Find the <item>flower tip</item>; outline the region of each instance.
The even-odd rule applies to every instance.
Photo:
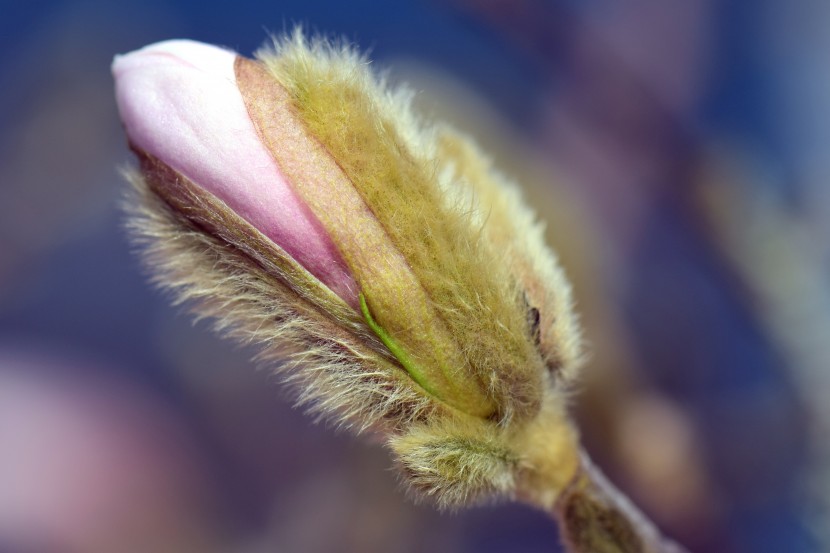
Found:
[[[357,306],[356,286],[340,259],[335,247],[309,208],[301,201],[261,140],[238,86],[235,65],[239,56],[230,50],[194,41],[177,39],[164,41],[115,57],[112,66],[115,83],[117,107],[131,147],[141,155],[149,155],[214,196],[284,250],[353,307]]]
[[[160,66],[187,66],[207,73],[220,74],[233,80],[233,62],[237,54],[228,49],[188,39],[171,39],[151,44],[125,54],[115,54],[111,69],[116,80],[130,70],[145,68],[154,68]]]

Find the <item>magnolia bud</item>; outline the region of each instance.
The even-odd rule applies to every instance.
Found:
[[[137,192],[129,204],[133,234],[145,248],[147,262],[157,280],[228,334],[261,344],[264,358],[278,360],[313,409],[358,428],[384,429],[412,485],[445,504],[462,503],[489,493],[526,494],[543,479],[551,502],[578,469],[575,435],[563,414],[562,389],[575,371],[579,356],[579,337],[566,280],[514,186],[507,182],[469,140],[444,126],[425,124],[412,113],[407,91],[389,91],[355,52],[320,41],[310,44],[298,33],[251,60],[215,47],[184,41],[163,42],[117,58],[113,65],[119,109],[141,169],[127,174]]]

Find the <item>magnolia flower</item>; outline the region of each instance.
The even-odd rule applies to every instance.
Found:
[[[264,361],[274,361],[313,411],[360,431],[371,429],[385,436],[412,490],[449,507],[497,497],[513,497],[558,513],[574,550],[588,551],[599,538],[578,528],[601,515],[615,523],[612,541],[631,544],[639,539],[613,504],[586,493],[587,463],[581,458],[576,433],[565,412],[563,396],[579,365],[580,341],[569,286],[552,252],[544,246],[541,227],[523,203],[518,191],[465,136],[445,126],[423,122],[412,112],[408,90],[390,90],[351,49],[305,39],[300,32],[258,53],[256,61],[217,47],[186,41],[165,41],[117,58],[113,65],[119,111],[140,167],[127,173],[136,191],[128,205],[131,229],[155,278],[201,315],[214,319],[220,332],[260,345]]]

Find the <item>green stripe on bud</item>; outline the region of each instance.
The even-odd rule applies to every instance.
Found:
[[[413,380],[429,394],[443,401],[437,390],[428,382],[424,369],[419,368],[417,364],[397,342],[390,334],[385,331],[381,325],[377,323],[371,314],[364,294],[360,292],[359,296],[361,311],[367,324],[389,350],[401,364]]]

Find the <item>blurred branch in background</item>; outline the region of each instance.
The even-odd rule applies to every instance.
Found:
[[[814,522],[826,545],[830,546],[829,502],[830,494],[830,372],[828,368],[830,354],[830,281],[822,249],[825,244],[815,241],[801,212],[768,191],[765,195],[753,184],[765,178],[765,172],[758,170],[756,161],[725,146],[713,154],[709,167],[704,167],[699,194],[700,205],[713,240],[719,245],[747,291],[749,304],[764,326],[766,333],[782,353],[808,407],[813,476],[805,482],[809,495],[815,503]]]

